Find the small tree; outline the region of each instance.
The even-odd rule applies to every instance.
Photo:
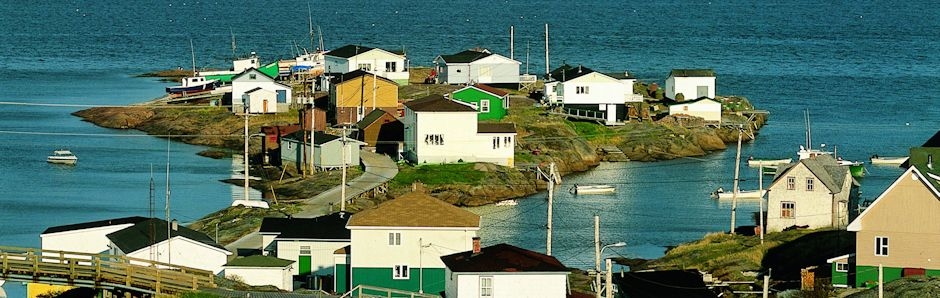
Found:
[[[685,101],[685,97],[683,93],[677,93],[675,96],[675,100],[680,102]]]

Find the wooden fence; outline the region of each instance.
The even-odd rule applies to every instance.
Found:
[[[38,249],[0,246],[0,278],[11,281],[36,282],[49,284],[68,285],[106,289],[124,289],[147,293],[171,294],[192,291],[202,288],[216,288],[214,274],[209,271],[179,266],[162,262],[104,254],[92,254],[75,252],[43,250]]]

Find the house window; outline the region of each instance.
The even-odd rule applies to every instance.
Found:
[[[386,72],[396,72],[397,70],[397,62],[391,61],[385,63]]]
[[[493,142],[493,149],[497,149],[500,148],[500,137],[493,137],[492,144]]]
[[[371,71],[372,69],[372,67],[370,63],[359,63],[358,66],[359,69],[362,70],[367,71]]]
[[[783,201],[785,202],[781,202],[781,218],[794,218],[795,216],[794,217],[795,202],[789,201]]]
[[[299,253],[299,255],[311,255],[311,251],[310,246],[300,246]]]
[[[807,178],[806,181],[806,191],[813,191],[814,189],[814,178]]]
[[[493,277],[491,276],[481,276],[480,279],[480,297],[493,297]]]
[[[401,244],[401,233],[396,232],[392,232],[388,234],[388,244],[391,246],[400,246]]]
[[[878,256],[888,256],[888,237],[878,236],[880,237],[875,237],[875,255]]]
[[[849,264],[847,263],[836,263],[836,271],[839,272],[848,272],[849,266]]]
[[[576,89],[576,94],[589,94],[589,86],[577,86]]]
[[[787,180],[787,190],[795,190],[795,177],[792,176],[788,176],[786,182]]]
[[[395,265],[393,269],[393,279],[409,279],[409,266],[407,265]]]
[[[480,103],[480,112],[486,113],[490,111],[490,101],[488,100],[481,100]]]
[[[444,145],[444,143],[443,138],[441,134],[427,134],[425,138],[425,143],[428,145]]]
[[[510,145],[512,141],[512,138],[507,136],[503,138],[503,143],[505,147],[511,146]]]
[[[256,79],[256,74],[249,74],[249,79],[253,80]]]

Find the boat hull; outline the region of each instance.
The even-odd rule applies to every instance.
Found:
[[[49,163],[56,164],[70,165],[74,165],[77,163],[77,159],[71,159],[51,158],[47,158],[47,162]]]
[[[792,162],[792,158],[788,158],[784,159],[776,159],[772,160],[760,159],[754,159],[748,160],[748,166],[752,167],[771,166],[775,166],[783,164],[788,164]]]
[[[217,81],[212,81],[205,84],[190,86],[174,86],[166,87],[166,92],[172,94],[176,94],[191,93],[211,91],[215,89],[219,85]]]
[[[712,194],[712,198],[718,199],[760,199],[762,196],[762,194],[766,194],[766,190],[762,191],[754,190],[746,190],[742,191],[738,191],[736,198],[734,196],[734,192],[718,192]]]
[[[871,164],[884,165],[898,165],[902,164],[907,161],[908,157],[875,157],[871,158]]]
[[[577,195],[582,194],[607,194],[614,193],[616,189],[612,186],[606,185],[591,185],[587,186],[575,186],[568,190],[572,193]]]

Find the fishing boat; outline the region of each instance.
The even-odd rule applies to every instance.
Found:
[[[766,192],[766,190],[761,191],[759,190],[739,190],[737,194],[736,199],[760,199]],[[731,199],[735,196],[733,192],[726,192],[720,187],[711,193],[711,198],[716,199]]]
[[[864,177],[867,172],[864,166],[864,162],[855,161],[843,160],[839,157],[838,161],[840,165],[847,166],[849,167],[851,175],[856,178],[860,178]]]
[[[179,96],[211,91],[220,85],[220,81],[216,80],[209,80],[204,76],[198,76],[197,69],[196,71],[194,49],[191,39],[191,51],[192,57],[193,77],[185,77],[181,79],[181,85],[166,87],[165,91],[169,94]]]
[[[883,157],[875,155],[871,157],[871,163],[874,165],[898,165],[902,164],[907,161],[908,157],[904,156],[899,156],[893,157],[887,156]]]
[[[775,176],[778,170],[778,166],[762,166],[762,174],[764,175]]]
[[[53,150],[53,154],[47,157],[47,163],[59,164],[72,165],[76,164],[78,159],[70,150],[64,149]]]
[[[496,206],[514,206],[518,205],[518,202],[516,200],[510,199],[509,200],[505,200],[495,203]]]
[[[770,166],[774,166],[782,164],[788,164],[792,162],[792,158],[772,159],[756,159],[752,157],[748,157],[748,166],[753,167]]]
[[[614,186],[608,185],[599,184],[593,185],[580,185],[576,184],[568,191],[574,194],[607,194],[615,192],[616,188]]]

